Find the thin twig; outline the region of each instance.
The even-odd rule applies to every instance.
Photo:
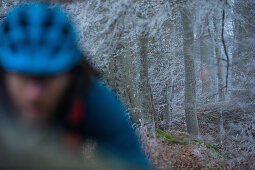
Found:
[[[222,30],[221,35],[222,43],[224,48],[224,52],[226,56],[227,60],[227,64],[226,68],[227,66],[226,81],[226,91],[228,87],[229,68],[229,56],[228,54],[226,45],[224,37],[224,33],[225,19],[225,10],[223,5],[222,18]]]

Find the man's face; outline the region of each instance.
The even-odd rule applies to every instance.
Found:
[[[34,76],[17,73],[11,72],[7,72],[5,77],[5,81],[8,93],[12,102],[16,108],[19,114],[19,117],[26,122],[33,125],[35,124],[38,125],[46,121],[51,118],[53,113],[60,103],[66,92],[71,83],[71,77],[70,73],[64,73],[52,76]]]

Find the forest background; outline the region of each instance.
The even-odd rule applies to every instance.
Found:
[[[255,150],[255,25],[255,1],[251,0],[83,0],[59,0],[63,8],[68,12],[74,23],[79,34],[79,43],[88,60],[100,71],[107,84],[115,91],[126,106],[130,117],[141,138],[146,153],[158,169],[178,168],[191,166],[201,168],[209,166],[221,168],[246,167],[255,168],[254,160]],[[22,0],[0,0],[0,20],[4,18],[9,9]],[[178,156],[183,159],[191,158],[196,161],[189,160],[187,164],[177,161]],[[174,152],[180,152],[180,148],[182,154],[177,156]]]

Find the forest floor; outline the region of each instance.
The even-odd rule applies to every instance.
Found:
[[[225,130],[223,144],[218,146],[216,142],[217,136],[217,113],[211,109],[210,114],[207,113],[208,109],[198,111],[198,117],[200,129],[200,138],[195,138],[186,133],[185,120],[185,116],[179,117],[179,121],[175,121],[175,130],[169,131],[163,131],[159,129],[156,129],[156,139],[142,138],[142,142],[144,145],[144,149],[155,168],[160,170],[171,169],[179,169],[183,170],[198,169],[203,169],[208,170],[215,169],[219,170],[224,169],[254,169],[255,153],[250,151],[246,148],[255,143],[249,143],[247,135],[234,141],[232,133],[241,134],[237,132],[238,126],[236,126],[234,122],[239,123],[247,124],[247,120],[240,116],[240,110],[233,109],[223,112],[224,124]]]
[[[180,169],[184,170],[197,169],[227,169],[228,166],[224,160],[228,159],[228,155],[224,155],[219,147],[210,143],[206,143],[201,140],[196,139],[188,135],[188,134],[176,131],[172,131],[167,133],[162,131],[158,130],[157,134],[158,138],[154,140],[151,140],[147,143],[150,148],[150,152],[148,155],[153,164],[156,169]]]
[[[157,129],[157,139],[147,141],[147,148],[149,147],[147,154],[153,165],[154,165],[155,169],[162,170],[172,169],[183,170],[200,169],[209,170],[216,169],[214,170],[243,169],[254,169],[253,164],[255,160],[255,155],[250,157],[249,162],[241,163],[237,162],[231,154],[226,152],[223,148],[215,144],[205,142],[202,140],[193,138],[193,137],[185,133],[176,131],[167,132],[167,133]]]

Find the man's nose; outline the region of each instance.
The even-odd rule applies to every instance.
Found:
[[[37,81],[36,81],[30,80],[32,81],[27,82],[26,89],[26,93],[27,97],[31,100],[32,98],[32,100],[35,99],[40,99],[38,98],[42,97],[43,93],[43,84]]]

